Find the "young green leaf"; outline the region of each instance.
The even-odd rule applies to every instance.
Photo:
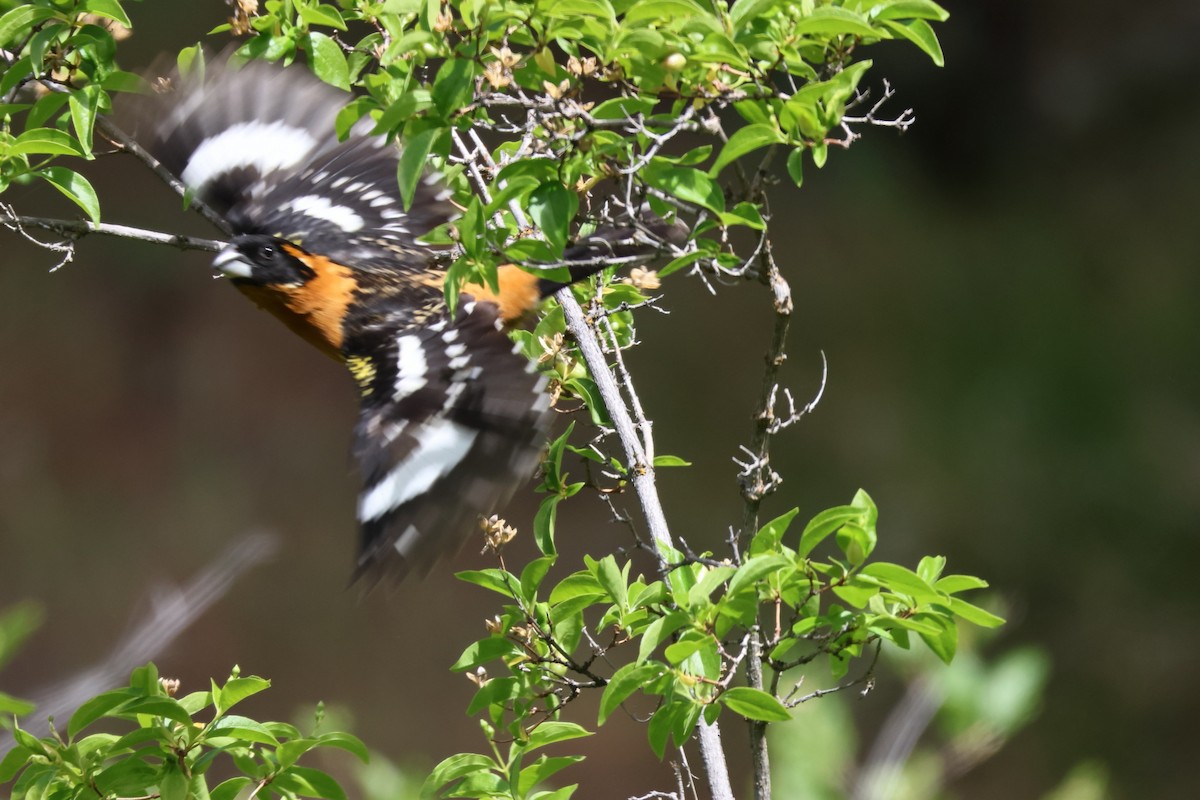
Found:
[[[601,698],[597,724],[602,726],[612,713],[629,697],[636,691],[652,680],[660,676],[664,669],[662,665],[654,662],[634,663],[624,665],[613,674],[605,688]]]
[[[100,220],[100,210],[98,196],[89,181],[81,175],[67,168],[56,166],[49,166],[36,173],[84,210],[92,221],[98,224]]]
[[[750,719],[767,722],[781,722],[791,719],[791,715],[778,699],[764,691],[748,687],[733,687],[719,696],[720,702],[732,711]]]
[[[575,723],[551,720],[542,723],[529,732],[526,747],[529,751],[555,743],[583,737],[591,736],[592,732]]]
[[[941,46],[936,34],[928,22],[922,19],[914,19],[907,21],[897,21],[887,20],[882,23],[885,28],[897,35],[913,43],[929,56],[934,64],[939,67],[943,67],[945,62]]]
[[[398,182],[405,209],[410,209],[418,183],[424,176],[429,155],[434,145],[445,129],[436,123],[425,119],[414,119],[408,123],[405,133],[404,145],[399,160],[397,171]]]
[[[709,177],[714,178],[718,176],[724,167],[741,157],[763,147],[784,142],[784,137],[777,125],[765,123],[757,123],[739,129],[731,136],[713,165],[708,172]]]
[[[13,154],[48,155],[64,155],[83,156],[86,152],[77,139],[66,132],[51,128],[36,128],[22,133],[10,146],[9,152]]]
[[[339,88],[349,91],[349,67],[344,53],[336,41],[327,35],[311,31],[308,36],[310,65],[315,75],[323,81]]]
[[[653,159],[641,175],[647,184],[688,203],[692,203],[715,212],[725,211],[724,195],[718,183],[702,171],[688,167],[677,167],[659,159]]]
[[[570,226],[578,210],[579,200],[577,195],[565,187],[557,180],[552,180],[542,184],[529,195],[529,210],[534,221],[542,232],[557,258],[562,255],[570,230]]]
[[[476,668],[490,661],[519,655],[521,651],[516,643],[502,636],[492,636],[469,645],[450,669],[459,672]]]
[[[793,509],[765,524],[755,535],[750,546],[750,554],[755,555],[777,551],[780,545],[783,536],[786,532],[792,521],[799,513],[798,507]]]

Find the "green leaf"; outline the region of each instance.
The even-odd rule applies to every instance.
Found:
[[[78,140],[82,145],[88,158],[92,158],[93,131],[95,119],[102,91],[96,86],[87,86],[78,92],[72,93],[69,98],[69,103],[72,121]]]
[[[624,611],[627,607],[627,584],[621,570],[617,565],[614,556],[609,555],[597,562],[589,560],[588,565],[596,579],[614,603]]]
[[[933,652],[945,663],[949,664],[953,660],[957,645],[957,626],[951,622],[941,618],[933,617],[926,617],[923,621],[931,622],[941,629],[940,634],[931,634],[921,633],[921,638],[929,648]]]
[[[578,724],[560,721],[545,721],[529,732],[526,748],[530,751],[555,743],[589,736],[593,734]]]
[[[313,6],[298,2],[296,9],[300,17],[308,24],[324,25],[342,30],[348,30],[345,22],[338,10],[328,5],[319,5]]]
[[[145,715],[161,717],[185,724],[191,724],[191,716],[174,699],[163,696],[138,696],[114,710],[114,716],[127,717],[131,715]]]
[[[947,594],[952,594],[975,589],[987,588],[989,586],[988,582],[977,577],[965,575],[950,575],[944,577],[937,581],[934,585],[939,592],[943,592]]]
[[[798,507],[793,509],[767,523],[758,530],[751,543],[750,552],[751,556],[765,553],[778,551],[783,536],[786,532],[792,521],[799,513]]]
[[[9,152],[13,154],[58,154],[80,156],[85,155],[86,151],[74,137],[63,131],[51,128],[37,128],[27,131],[18,136],[11,146]]]
[[[786,164],[787,170],[796,187],[801,187],[803,183],[803,158],[805,151],[804,147],[797,147],[789,153]]]
[[[348,91],[350,88],[348,63],[340,45],[332,38],[322,33],[310,32],[308,36],[309,46],[310,65],[314,74],[324,82]]]
[[[920,578],[931,585],[939,579],[945,567],[947,559],[943,556],[926,556],[921,558],[916,571]]]
[[[626,97],[619,97],[604,101],[597,105],[591,112],[592,118],[606,120],[631,118],[639,114],[651,114],[656,104],[656,98]]]
[[[767,722],[780,722],[790,720],[792,716],[777,698],[763,691],[749,687],[733,687],[718,697],[720,702],[732,711],[750,719]]]
[[[158,783],[160,800],[188,800],[188,780],[181,770],[177,762],[173,760],[165,760],[162,775]]]
[[[728,227],[738,225],[746,226],[754,230],[765,230],[766,224],[757,206],[748,202],[740,202],[732,210],[718,214],[722,226]]]
[[[128,689],[121,689],[103,693],[84,702],[72,715],[68,723],[68,737],[74,739],[77,734],[93,722],[104,716],[113,709],[128,701],[135,696],[134,692]]]
[[[345,732],[335,731],[318,736],[317,741],[321,746],[336,747],[351,753],[365,763],[369,763],[369,752],[364,743],[356,736]]]
[[[476,668],[492,660],[508,658],[522,653],[519,646],[511,640],[501,636],[494,636],[476,642],[468,646],[459,658],[451,667],[452,671],[464,671]]]
[[[725,211],[724,196],[719,185],[705,173],[695,168],[674,166],[655,157],[642,173],[643,177],[647,184],[679,199],[708,209],[715,212]]]
[[[252,785],[254,781],[248,777],[238,776],[225,781],[219,785],[210,792],[210,800],[234,800],[241,795],[243,790]]]
[[[556,179],[542,184],[530,194],[528,204],[530,214],[552,248],[556,258],[561,256],[570,233],[570,227],[578,210],[579,202],[578,196],[564,186]]]
[[[100,209],[97,194],[88,180],[72,170],[63,167],[51,166],[40,170],[37,174],[46,180],[67,197],[85,211],[92,221],[98,224],[100,220]]]
[[[856,577],[847,583],[833,586],[833,592],[852,607],[861,609],[865,607],[871,598],[879,593],[880,587],[874,583],[862,581]]]
[[[456,573],[455,577],[465,582],[470,583],[495,592],[507,598],[514,598],[519,590],[519,583],[514,575],[505,571],[495,568],[476,571],[465,571]]]
[[[854,523],[847,523],[837,530],[836,539],[838,546],[843,552],[851,566],[857,566],[863,563],[875,547],[876,539],[874,528],[869,530]]]
[[[939,40],[929,23],[922,19],[914,19],[906,22],[898,21],[884,21],[882,25],[898,36],[908,40],[917,46],[930,57],[934,64],[939,67],[944,67],[944,55]]]
[[[13,779],[20,771],[26,767],[29,757],[34,753],[23,746],[13,746],[0,760],[0,785],[7,783]]]
[[[0,46],[7,46],[24,37],[28,34],[33,26],[56,15],[52,8],[22,4],[4,14],[0,19]]]
[[[429,120],[416,119],[407,123],[403,149],[400,155],[397,172],[397,178],[405,210],[410,210],[417,186],[424,174],[429,155],[434,145],[445,129]]]
[[[87,0],[83,7],[87,12],[112,19],[127,27],[132,27],[132,23],[118,0]]]
[[[450,58],[442,64],[434,81],[431,99],[443,118],[449,120],[469,102],[474,90],[474,63],[466,58]]]
[[[438,790],[454,781],[459,780],[470,775],[489,772],[498,766],[489,758],[482,755],[470,753],[464,753],[455,755],[445,759],[437,765],[427,778],[421,788],[419,797],[423,800],[432,800],[438,796]]]
[[[950,610],[967,621],[982,627],[993,628],[1005,624],[1004,619],[972,604],[957,598],[951,597],[948,602]]]
[[[619,708],[622,703],[636,691],[663,673],[663,665],[654,662],[627,664],[618,669],[612,676],[605,688],[600,703],[597,724],[602,726],[612,713]]]
[[[711,11],[690,0],[638,0],[629,7],[625,15],[625,22],[630,23],[635,22],[659,24],[670,20],[679,19],[686,20],[701,19],[707,16],[711,16]]]
[[[736,568],[732,566],[715,566],[704,568],[697,582],[688,592],[688,605],[694,608],[704,606],[709,603],[710,596],[715,590],[723,585],[730,576],[736,572]]]
[[[940,602],[943,598],[939,593],[916,573],[900,565],[886,562],[876,562],[863,567],[859,574],[877,579],[889,590],[897,594],[906,594],[911,596],[919,602]]]
[[[536,596],[537,590],[548,571],[555,561],[555,557],[545,556],[529,562],[522,571],[520,580],[521,594],[527,602],[532,602]]]
[[[529,792],[536,786],[563,769],[583,760],[584,756],[565,756],[551,757],[543,755],[534,762],[521,770],[518,782],[518,795],[523,796]],[[561,789],[551,793],[538,793],[532,797],[547,800],[558,795]],[[571,797],[568,793],[561,797]]]
[[[930,0],[893,0],[893,2],[876,7],[872,10],[876,19],[898,19],[909,18],[932,19],[936,21],[943,22],[949,18],[949,12]]]
[[[681,627],[690,622],[690,616],[681,611],[673,611],[651,623],[642,634],[636,663],[643,663],[659,645]]]
[[[658,277],[663,278],[683,268],[690,266],[704,257],[704,253],[700,251],[695,251],[676,258],[665,265],[662,269],[658,270]]]
[[[660,708],[653,714],[647,727],[647,736],[653,752],[661,760],[664,756],[667,743],[671,731],[672,717],[677,707],[683,704],[677,702],[667,704]]]
[[[6,718],[24,716],[32,712],[37,707],[34,703],[14,697],[4,692],[0,691],[0,715]]]
[[[226,711],[237,703],[246,698],[270,688],[270,681],[256,676],[232,678],[221,688],[219,704],[222,711]]]
[[[765,554],[750,557],[738,569],[729,583],[727,595],[731,596],[736,594],[744,589],[760,582],[767,576],[784,570],[793,568],[793,561],[782,554]]]
[[[315,797],[327,800],[346,800],[345,793],[337,782],[327,773],[312,768],[293,766],[276,776],[271,785],[282,790],[289,790],[304,797]]]
[[[579,597],[591,597],[600,598],[604,596],[604,588],[593,574],[589,571],[580,571],[566,577],[555,586],[551,593],[549,600],[552,606]]]
[[[806,526],[800,538],[800,542],[797,548],[797,553],[802,557],[807,557],[817,545],[844,524],[858,520],[862,517],[862,510],[853,506],[839,506],[822,511],[814,516]]]
[[[227,715],[216,720],[206,729],[210,735],[235,738],[242,741],[273,745],[280,744],[275,736],[261,723],[246,717],[235,715]]]
[[[723,168],[737,159],[755,150],[774,144],[783,143],[784,137],[775,124],[758,123],[749,125],[738,130],[731,136],[713,165],[708,171],[708,175],[714,178],[718,176]]]
[[[297,738],[285,742],[275,749],[275,758],[281,768],[291,767],[302,756],[318,746],[317,740],[308,738]]]
[[[676,665],[680,664],[702,649],[713,645],[713,639],[711,635],[695,630],[689,630],[682,635],[679,640],[666,647],[664,651],[664,656],[671,664]]]
[[[612,427],[603,398],[596,383],[590,378],[582,377],[568,379],[562,385],[584,401],[587,408],[593,424],[602,427]]]
[[[683,467],[692,466],[692,462],[687,461],[678,456],[672,455],[662,455],[654,457],[653,464],[654,468],[667,467]]]
[[[801,35],[811,33],[827,35],[847,34],[862,37],[878,37],[879,33],[871,26],[864,16],[844,8],[832,6],[823,6],[815,9],[809,16],[799,19],[792,29],[793,33]]]

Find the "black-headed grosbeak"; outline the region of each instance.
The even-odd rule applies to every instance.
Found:
[[[409,210],[403,208],[397,184],[398,149],[381,138],[355,132],[339,143],[333,121],[349,97],[303,70],[252,63],[240,69],[210,64],[203,79],[176,78],[176,88],[142,104],[137,120],[139,142],[230,224],[234,234],[213,264],[239,290],[317,348],[345,364],[361,390],[361,411],[352,448],[365,480],[357,505],[361,530],[355,574],[423,570],[442,553],[457,550],[480,516],[493,513],[536,468],[548,425],[550,401],[541,378],[505,332],[547,295],[560,287],[510,265],[498,269],[498,293],[478,285],[466,285],[452,317],[443,296],[445,273],[432,264],[433,251],[417,238],[457,215],[448,190],[431,174],[422,180]],[[578,245],[566,258],[596,257],[597,243]],[[576,281],[600,269],[590,266],[571,271]]]

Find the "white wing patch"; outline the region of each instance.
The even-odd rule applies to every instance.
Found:
[[[282,211],[292,210],[311,217],[329,221],[345,232],[349,233],[361,230],[366,222],[351,207],[332,203],[328,198],[316,195],[306,195],[292,200],[281,207]]]
[[[424,387],[427,383],[426,375],[428,367],[422,347],[420,338],[416,335],[408,334],[397,338],[398,351],[397,376],[393,398],[397,401],[404,399]]]
[[[192,154],[180,177],[186,185],[199,189],[218,176],[239,168],[256,168],[261,176],[278,170],[293,169],[305,161],[319,143],[309,131],[280,122],[246,121],[232,126],[202,142]]]
[[[365,522],[377,519],[428,491],[437,480],[445,476],[466,456],[478,435],[477,431],[446,419],[431,419],[414,434],[417,444],[404,461],[399,464],[384,478],[359,499],[358,520]]]

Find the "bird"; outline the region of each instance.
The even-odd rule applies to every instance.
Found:
[[[546,381],[508,336],[548,295],[605,267],[605,255],[653,254],[645,243],[629,245],[629,229],[610,228],[566,249],[569,279],[558,283],[507,264],[498,268],[496,286],[466,284],[453,305],[444,296],[446,269],[421,237],[459,215],[450,191],[432,171],[423,176],[407,209],[396,182],[401,148],[358,125],[341,141],[335,133],[335,118],[353,96],[321,81],[301,65],[282,67],[255,60],[237,66],[228,57],[186,77],[177,72],[161,83],[171,88],[140,99],[131,114],[135,140],[226,222],[232,234],[213,262],[215,272],[313,346],[345,365],[357,386],[361,406],[351,449],[363,479],[357,503],[358,544],[352,579],[425,573],[437,559],[457,551],[482,519],[497,511],[537,469],[552,416]],[[678,224],[666,229],[677,237]]]

